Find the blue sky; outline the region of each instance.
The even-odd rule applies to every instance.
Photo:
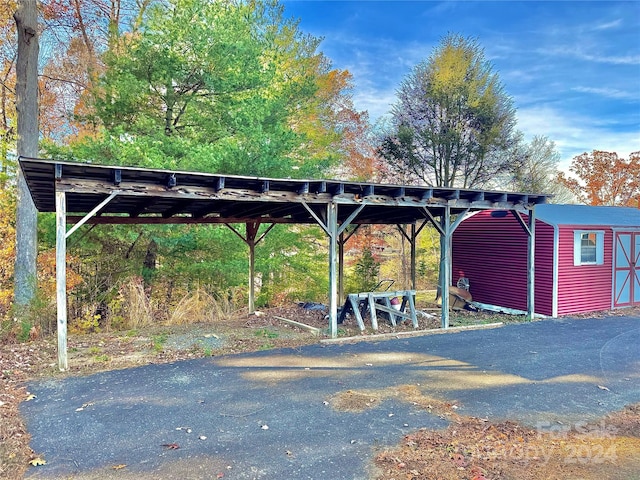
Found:
[[[640,1],[498,1],[329,1],[285,0],[286,15],[299,19],[302,31],[324,38],[320,48],[332,61],[335,68],[346,69],[352,73],[355,87],[353,96],[356,109],[368,111],[372,121],[384,116],[395,101],[395,92],[403,78],[420,62],[428,57],[446,34],[453,33],[477,39],[517,108],[517,127],[529,139],[535,135],[543,135],[554,141],[561,156],[561,168],[566,170],[573,156],[596,149],[615,152],[624,157],[640,149]]]

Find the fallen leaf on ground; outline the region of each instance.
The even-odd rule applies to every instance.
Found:
[[[119,470],[124,468],[128,465],[124,464],[118,464],[120,465],[115,465],[111,467],[111,468],[115,470]]]
[[[178,449],[180,448],[178,444],[176,443],[171,443],[169,444],[162,444],[161,446],[165,447],[168,449]]]
[[[458,453],[453,456],[452,459],[457,465],[461,467],[465,467],[467,464],[467,462],[464,456],[463,455]]]

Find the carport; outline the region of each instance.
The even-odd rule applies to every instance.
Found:
[[[67,370],[66,239],[84,224],[225,224],[237,233],[249,247],[249,308],[253,310],[254,247],[275,223],[318,224],[328,237],[329,282],[329,329],[332,337],[337,337],[337,315],[339,298],[343,298],[342,285],[342,257],[344,245],[359,226],[366,224],[395,224],[411,246],[411,278],[413,290],[416,283],[416,237],[429,222],[438,230],[442,239],[440,287],[444,293],[451,282],[451,235],[467,214],[480,210],[508,210],[518,221],[528,236],[528,316],[534,315],[534,284],[535,204],[546,203],[547,195],[482,190],[324,180],[279,179],[98,165],[21,157],[19,162],[38,212],[56,212],[56,256],[58,363],[61,370]],[[442,295],[442,327],[447,329],[449,321],[449,295]],[[246,225],[244,235],[233,226],[238,224]],[[259,226],[268,225],[259,235]],[[527,213],[526,221],[520,214]]]

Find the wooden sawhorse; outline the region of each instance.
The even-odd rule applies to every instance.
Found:
[[[338,323],[342,323],[349,312],[354,314],[361,332],[365,330],[363,318],[369,309],[371,320],[372,328],[378,331],[377,311],[383,312],[389,315],[390,320],[393,326],[397,326],[397,319],[401,320],[411,320],[414,328],[418,328],[417,316],[415,306],[415,290],[400,290],[402,291],[384,292],[364,292],[353,294],[349,294],[344,306],[341,311],[338,319]],[[393,308],[391,304],[391,299],[395,297],[402,298],[401,303],[400,310]],[[408,306],[408,313],[405,312]]]

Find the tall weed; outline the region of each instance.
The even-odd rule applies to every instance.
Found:
[[[133,329],[153,324],[157,313],[157,309],[145,291],[142,278],[138,277],[134,277],[123,283],[120,288],[116,300],[110,305],[112,317],[117,318],[118,322],[117,327],[124,329]]]
[[[173,325],[180,325],[194,323],[209,322],[217,320],[228,319],[236,312],[233,295],[222,295],[214,296],[210,294],[202,288],[198,287],[192,292],[185,294],[179,301],[169,316],[166,324]]]

